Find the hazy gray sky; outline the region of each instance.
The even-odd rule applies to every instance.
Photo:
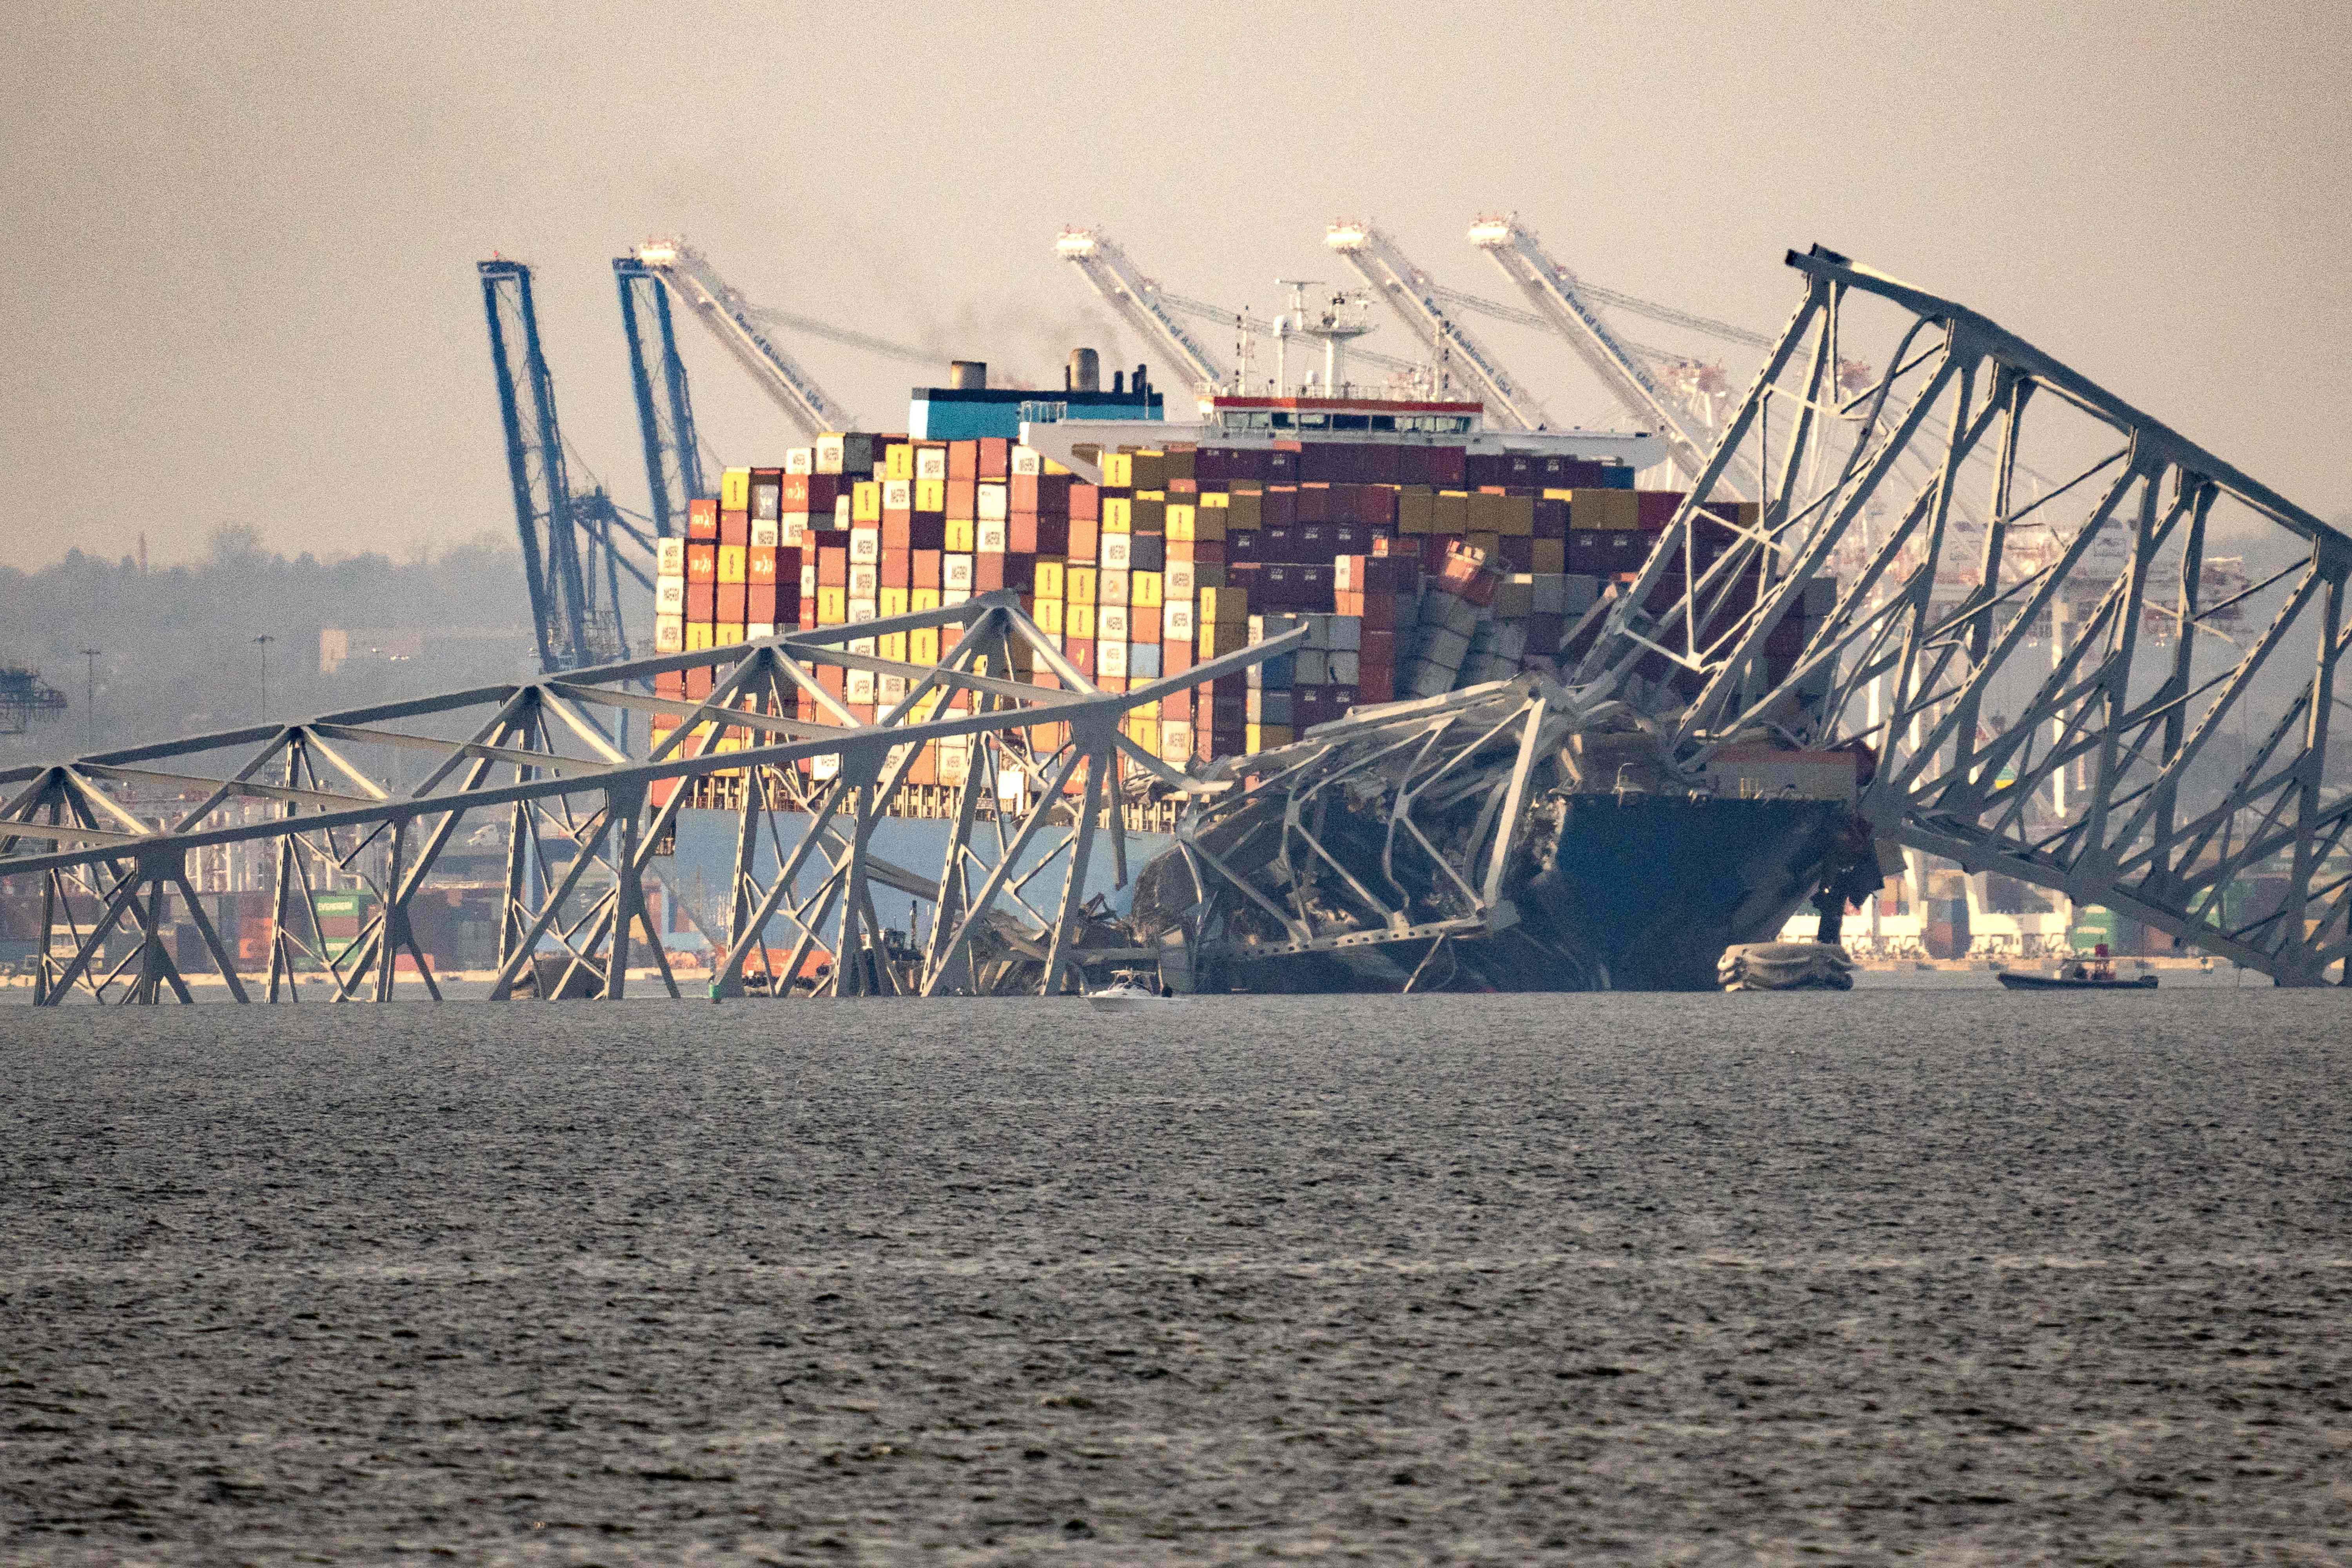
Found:
[[[2347,462],[2352,24],[2343,5],[2213,6],[1792,4],[1739,16],[1705,5],[1189,6],[1171,10],[572,4],[480,5],[15,5],[5,58],[6,416],[0,428],[8,562],[34,566],[72,548],[184,559],[222,521],[252,522],[278,548],[395,552],[512,527],[474,262],[497,251],[533,262],[565,429],[626,506],[645,501],[609,258],[649,234],[683,230],[758,301],[1044,373],[1084,333],[1127,363],[1138,357],[1051,245],[1063,222],[1099,222],[1170,288],[1233,304],[1275,305],[1276,275],[1339,276],[1319,238],[1335,216],[1373,217],[1447,282],[1501,296],[1503,281],[1462,237],[1479,211],[1511,208],[1591,279],[1770,331],[1796,300],[1781,253],[1816,241],[1978,307],[2325,516],[2347,510]],[[792,437],[740,369],[684,326],[703,431],[728,460],[771,459]],[[875,428],[899,426],[915,369],[815,342],[806,362]],[[1506,331],[1496,342],[1564,416],[1603,408],[1560,348]],[[1367,345],[1409,352],[1393,327]]]

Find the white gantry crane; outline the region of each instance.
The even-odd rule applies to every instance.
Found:
[[[763,321],[784,319],[755,307],[719,276],[704,257],[679,239],[653,241],[635,250],[636,261],[661,278],[675,298],[687,304],[805,436],[856,428],[856,418],[761,329]],[[843,336],[837,330],[824,329],[826,336]]]
[[[1062,231],[1056,242],[1056,252],[1077,268],[1098,294],[1198,392],[1222,387],[1230,377],[1222,362],[1175,319],[1173,303],[1143,277],[1116,243],[1097,230],[1069,226]]]
[[[1689,479],[1703,472],[1714,432],[1694,428],[1634,348],[1612,331],[1596,307],[1570,272],[1552,260],[1533,236],[1509,216],[1482,216],[1469,228],[1469,241],[1487,253],[1527,298],[1542,323],[1559,334],[1632,415],[1654,427],[1666,442],[1672,463]],[[1753,475],[1743,459],[1726,479],[1741,495],[1756,494]],[[1724,325],[1688,316],[1679,323],[1721,333]],[[1623,302],[1631,297],[1611,295],[1612,302]]]
[[[1528,430],[1548,427],[1552,422],[1533,395],[1503,368],[1498,360],[1453,319],[1440,300],[1440,291],[1427,274],[1408,260],[1385,233],[1370,224],[1343,220],[1329,226],[1325,243],[1349,262],[1425,346],[1443,372],[1456,373],[1474,385],[1486,404],[1487,415],[1498,423]]]
[[[1339,321],[1340,310],[1323,312],[1330,320],[1312,319],[1304,306],[1271,320],[1169,291],[1140,273],[1121,247],[1097,229],[1065,228],[1056,241],[1057,253],[1076,266],[1100,296],[1181,375],[1202,391],[1243,388],[1234,367],[1184,328],[1176,317],[1186,316],[1231,327],[1242,333],[1282,342],[1302,336],[1326,342],[1328,383],[1338,384],[1336,342],[1360,334],[1357,327]],[[1346,356],[1399,375],[1413,375],[1422,369],[1415,363],[1349,344]]]

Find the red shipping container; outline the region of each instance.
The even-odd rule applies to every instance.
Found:
[[[956,478],[951,474],[946,488],[946,503],[944,515],[962,520],[972,520],[976,513],[977,478],[973,477]]]
[[[743,546],[749,543],[749,511],[730,510],[719,512],[718,542],[722,545]]]
[[[972,557],[972,590],[975,594],[1001,590],[1007,585],[1005,555],[999,553],[979,553]]]
[[[686,579],[689,584],[716,582],[717,547],[716,542],[689,541],[685,551]]]
[[[1074,518],[1070,521],[1066,558],[1073,563],[1093,564],[1098,557],[1099,522],[1093,519]]]
[[[688,700],[698,701],[709,696],[713,683],[712,668],[708,666],[691,667],[685,671],[685,694]]]
[[[778,546],[751,546],[747,551],[747,581],[752,584],[765,584],[772,586],[776,580]]]
[[[1360,668],[1359,691],[1360,702],[1368,705],[1389,702],[1395,700],[1393,669],[1386,667],[1376,669],[1366,664]]]
[[[716,620],[716,585],[713,582],[687,584],[685,619],[689,623],[708,625]]]
[[[941,586],[942,566],[942,551],[919,549],[910,552],[910,587],[917,590],[939,590]]]
[[[1332,488],[1327,483],[1304,483],[1296,489],[1296,521],[1301,523],[1319,523],[1335,521]]]
[[[1261,494],[1261,528],[1288,527],[1297,521],[1298,491],[1296,486],[1283,485],[1268,485]]]
[[[1375,668],[1385,672],[1394,669],[1396,662],[1397,632],[1390,629],[1374,629],[1367,626],[1360,633],[1359,658],[1360,669],[1367,679]]]
[[[685,687],[683,671],[674,669],[658,672],[656,677],[656,695],[662,697],[683,697]]]
[[[1196,645],[1193,639],[1162,641],[1162,678],[1181,674],[1192,668],[1196,662]],[[1180,718],[1185,715],[1163,713],[1163,717]]]
[[[719,509],[716,498],[698,498],[690,500],[686,537],[690,540],[707,541],[716,542],[719,537]]]
[[[1187,687],[1171,691],[1160,700],[1161,704],[1160,715],[1163,720],[1187,722],[1192,717],[1194,689]],[[1167,650],[1179,645],[1163,645],[1163,661],[1167,657]]]
[[[948,442],[948,472],[950,482],[958,480],[976,480],[978,474],[978,448],[976,440],[965,439]]]
[[[1439,488],[1462,488],[1465,482],[1465,449],[1458,447],[1438,447],[1427,449],[1424,482]]]
[[[740,624],[747,620],[747,584],[740,583],[723,583],[717,584],[715,620],[721,624]]]
[[[777,623],[778,594],[776,583],[771,582],[747,584],[745,620],[750,624],[771,625]]]
[[[1506,535],[1497,539],[1497,552],[1501,559],[1501,568],[1507,572],[1525,574],[1533,572],[1533,548],[1535,541],[1529,537]]]
[[[982,480],[1002,480],[1008,476],[1012,441],[1006,437],[979,437],[977,478]]]
[[[902,552],[910,548],[912,543],[913,513],[886,511],[880,524],[880,544],[886,553],[894,550]]]
[[[912,584],[912,552],[908,550],[886,548],[879,565],[879,585],[887,588],[910,588]]]
[[[1075,481],[1069,489],[1069,516],[1074,521],[1080,520],[1099,521],[1101,486]]]
[[[1637,516],[1641,529],[1654,531],[1664,528],[1686,498],[1688,492],[1641,490],[1636,492]]]
[[[1094,670],[1095,640],[1065,637],[1062,650],[1064,657],[1079,674],[1091,678]]]

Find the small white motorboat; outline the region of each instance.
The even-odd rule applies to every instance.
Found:
[[[1160,1007],[1175,1004],[1179,999],[1160,993],[1155,981],[1146,979],[1130,971],[1118,971],[1108,986],[1087,994],[1086,998],[1092,1006],[1103,1011],[1120,1012]]]

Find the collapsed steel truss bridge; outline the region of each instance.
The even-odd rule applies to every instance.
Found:
[[[1879,831],[1917,850],[2106,907],[2291,985],[2318,984],[2352,952],[2352,790],[2327,771],[2352,539],[1980,314],[1819,249],[1787,258],[1804,280],[1803,298],[1637,581],[1607,605],[1570,679],[1648,707],[1679,764],[1696,770],[1721,745],[1775,731],[1810,744],[1865,741],[1879,758],[1860,807]],[[1753,518],[1731,506],[1727,473],[1763,473],[1766,491]],[[2210,567],[2221,553],[2244,560],[2251,582],[2217,596]],[[1859,391],[1839,385],[1843,357],[1887,367]],[[1837,586],[1827,613],[1797,618],[1820,578]],[[2235,896],[2258,879],[2274,892],[2241,907]]]
[[[410,907],[460,831],[504,827],[505,884],[491,994],[624,996],[636,942],[673,997],[680,992],[646,907],[648,865],[700,779],[739,800],[734,868],[715,984],[739,993],[748,978],[782,996],[819,947],[833,960],[815,994],[967,989],[978,942],[1039,955],[1034,985],[1051,991],[1076,978],[1088,862],[1104,837],[1125,880],[1125,784],[1149,778],[1181,792],[1205,788],[1137,746],[1121,730],[1129,712],[1179,688],[1238,671],[1297,645],[1295,632],[1124,693],[1104,693],[1069,664],[1006,593],[950,608],[398,702],[283,726],[257,727],[0,772],[0,876],[39,880],[46,924],[35,1001],[191,999],[164,917],[175,894],[227,994],[249,1000],[236,956],[208,918],[188,871],[192,853],[231,844],[275,847],[266,998],[299,1000],[306,984],[338,1000],[392,1000],[406,976],[437,1000],[441,988],[411,928]],[[936,741],[968,757],[941,867],[922,871],[888,863],[870,841],[925,744]],[[318,910],[322,883],[341,880],[373,893],[374,911],[354,937],[331,942]],[[877,886],[929,904],[929,940],[918,954],[897,950],[875,903]],[[817,674],[827,664],[905,689],[863,724]],[[865,639],[933,628],[955,634],[934,667],[864,653]],[[614,745],[620,714],[681,713],[683,721],[635,759]],[[645,694],[649,678],[691,668],[713,671],[709,695],[694,702]],[[161,823],[136,816],[115,797],[123,788],[182,800]],[[1040,910],[1024,889],[1059,866],[1061,896]],[[395,788],[389,764],[421,758],[423,776]],[[1053,675],[1059,687],[1032,684],[1020,670]],[[791,945],[780,963],[769,944],[772,931]]]

